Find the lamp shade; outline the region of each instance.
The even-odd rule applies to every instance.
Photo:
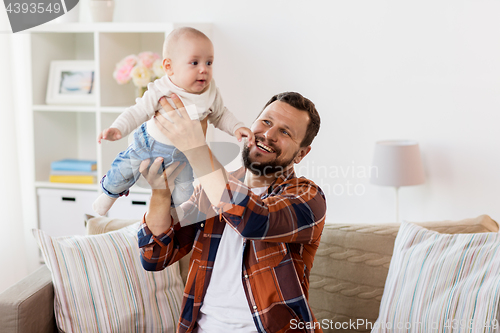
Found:
[[[425,182],[425,176],[418,143],[414,141],[406,140],[390,140],[386,141],[380,141],[376,143],[373,161],[373,168],[371,174],[371,183],[376,185],[397,187],[404,186],[418,185]]]

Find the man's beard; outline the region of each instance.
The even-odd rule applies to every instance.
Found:
[[[255,175],[260,176],[278,176],[289,167],[297,155],[299,150],[296,151],[292,157],[287,160],[283,161],[279,161],[278,158],[282,150],[276,151],[277,158],[272,161],[266,162],[265,163],[250,161],[250,150],[247,143],[243,147],[242,156],[243,164],[245,168]]]

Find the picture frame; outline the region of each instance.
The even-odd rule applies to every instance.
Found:
[[[69,60],[67,61],[51,61],[48,82],[46,98],[46,104],[69,104],[73,105],[88,104],[96,104],[95,83],[95,65],[93,61]]]

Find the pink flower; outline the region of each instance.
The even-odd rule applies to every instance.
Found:
[[[139,60],[137,56],[133,55],[129,55],[123,59],[122,60],[119,64],[132,66],[132,67],[136,65]]]
[[[121,84],[125,84],[129,82],[131,78],[131,72],[134,67],[135,66],[124,64],[122,66],[118,66],[121,64],[118,64],[115,69],[113,76],[118,83]]]
[[[153,52],[143,52],[138,55],[139,60],[142,64],[144,66],[149,69],[150,68],[151,68],[155,60],[156,60],[160,58],[158,54]]]

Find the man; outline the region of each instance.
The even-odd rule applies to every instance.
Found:
[[[288,332],[301,320],[305,332],[321,332],[308,304],[309,275],[324,225],[326,206],[325,198],[320,188],[308,179],[295,177],[293,165],[300,162],[311,150],[311,143],[319,129],[320,119],[313,103],[297,93],[289,92],[273,96],[251,127],[256,143],[246,143],[242,155],[245,167],[230,175],[212,155],[205,141],[199,122],[190,120],[179,99],[172,95],[177,111],[164,100],[160,101],[172,121],[157,116],[157,122],[175,146],[185,154],[200,182],[191,199],[182,205],[178,223],[170,214],[170,191],[177,171],[173,165],[166,170],[161,178],[156,176],[162,161],[158,159],[147,169],[148,161],[142,162],[141,171],[153,188],[149,211],[145,215],[141,229],[138,234],[143,265],[146,270],[160,270],[175,262],[192,250],[189,273],[178,328],[179,332]]]

